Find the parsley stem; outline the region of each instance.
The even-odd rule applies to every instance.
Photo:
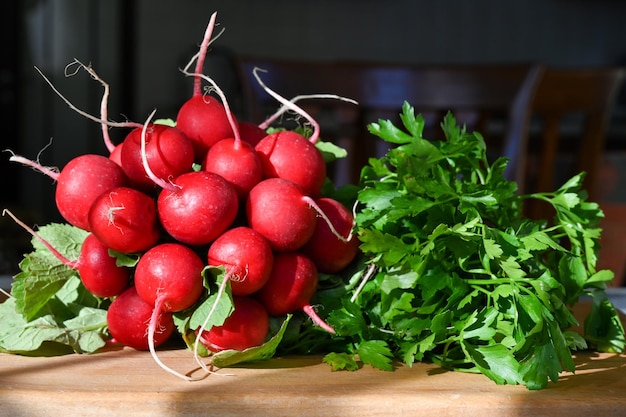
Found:
[[[513,283],[511,282],[518,283],[526,283],[529,281],[529,277],[519,278],[504,277],[502,278],[475,279],[464,279],[464,283],[465,282],[470,285],[474,286],[493,285],[498,284]]]

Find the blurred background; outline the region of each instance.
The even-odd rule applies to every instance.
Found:
[[[49,87],[33,67],[38,67],[75,106],[97,116],[103,88],[83,72],[67,78],[64,69],[74,58],[91,65],[111,87],[109,118],[118,121],[126,119],[142,122],[155,107],[159,118],[175,118],[177,109],[191,94],[192,82],[178,71],[196,52],[211,14],[217,10],[219,27],[225,30],[208,57],[204,71],[216,79],[232,100],[235,111],[243,118],[237,80],[228,59],[236,54],[314,60],[356,60],[414,64],[536,61],[563,68],[626,65],[626,0],[527,0],[522,2],[438,0],[234,0],[210,1],[192,0],[2,0],[1,6],[2,54],[0,60],[0,103],[4,132],[0,135],[1,147],[49,166],[61,167],[73,157],[83,153],[105,153],[99,125],[72,111]],[[2,208],[11,208],[30,225],[61,220],[54,206],[54,182],[40,173],[8,162],[9,152],[4,152],[0,167],[4,188],[0,201]],[[604,182],[608,185],[602,198],[609,203],[626,203],[626,98],[620,93],[608,128]],[[0,218],[0,274],[12,274],[22,253],[27,252],[30,238],[5,218]],[[126,132],[112,129],[112,139],[120,141]]]

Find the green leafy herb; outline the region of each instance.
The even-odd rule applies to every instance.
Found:
[[[597,204],[585,200],[586,194],[581,190],[582,174],[575,176],[554,192],[520,195],[515,183],[505,178],[506,159],[488,160],[485,142],[479,133],[467,133],[449,113],[441,124],[446,141],[430,141],[422,137],[425,120],[406,102],[401,115],[402,129],[387,121],[371,124],[369,131],[395,146],[381,159],[371,159],[362,172],[363,187],[358,195],[357,228],[362,250],[376,273],[360,287],[346,286],[341,305],[328,314],[328,320],[342,336],[332,342],[335,351],[324,358],[335,369],[356,369],[358,361],[389,371],[393,360],[400,360],[408,364],[426,359],[449,369],[482,373],[499,384],[523,384],[532,389],[544,388],[550,380],[556,382],[561,371],[575,371],[571,351],[587,347],[587,341],[598,347],[622,352],[624,348],[624,331],[615,309],[604,294],[606,284],[614,277],[610,271],[596,271],[596,264],[602,212]],[[585,324],[585,339],[568,330],[577,323],[570,309],[585,294],[593,296],[594,307]],[[523,216],[524,203],[530,199],[539,199],[551,205],[556,213],[550,222],[532,220]]]

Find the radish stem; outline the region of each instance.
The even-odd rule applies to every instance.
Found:
[[[22,227],[27,231],[34,237],[38,239],[52,254],[64,264],[70,268],[75,269],[77,265],[76,261],[71,261],[62,254],[48,242],[40,236],[31,228],[19,219],[8,209],[4,209],[2,213],[3,216],[8,214],[16,223]]]
[[[352,296],[350,301],[353,303],[355,302],[363,288],[377,269],[377,266],[374,264],[370,264],[364,272],[361,280],[353,295]]]
[[[335,330],[323,320],[319,316],[311,305],[305,305],[302,309],[312,320],[314,324],[315,324],[324,330],[332,334],[336,334]]]

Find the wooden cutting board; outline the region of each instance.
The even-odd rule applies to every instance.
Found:
[[[160,368],[148,353],[125,348],[91,355],[73,355],[45,358],[33,358],[0,354],[0,416],[151,416],[250,416],[254,417],[277,416],[478,416],[482,417],[495,416],[626,416],[626,355],[602,354],[587,352],[576,355],[576,373],[562,373],[558,382],[541,391],[530,391],[522,386],[499,386],[482,375],[444,371],[435,365],[420,363],[412,367],[400,366],[393,372],[385,372],[366,367],[354,372],[334,372],[317,357],[287,357],[218,371],[199,381],[189,382],[176,378]],[[191,352],[181,349],[158,351],[159,358],[168,366],[179,372],[202,376]]]

